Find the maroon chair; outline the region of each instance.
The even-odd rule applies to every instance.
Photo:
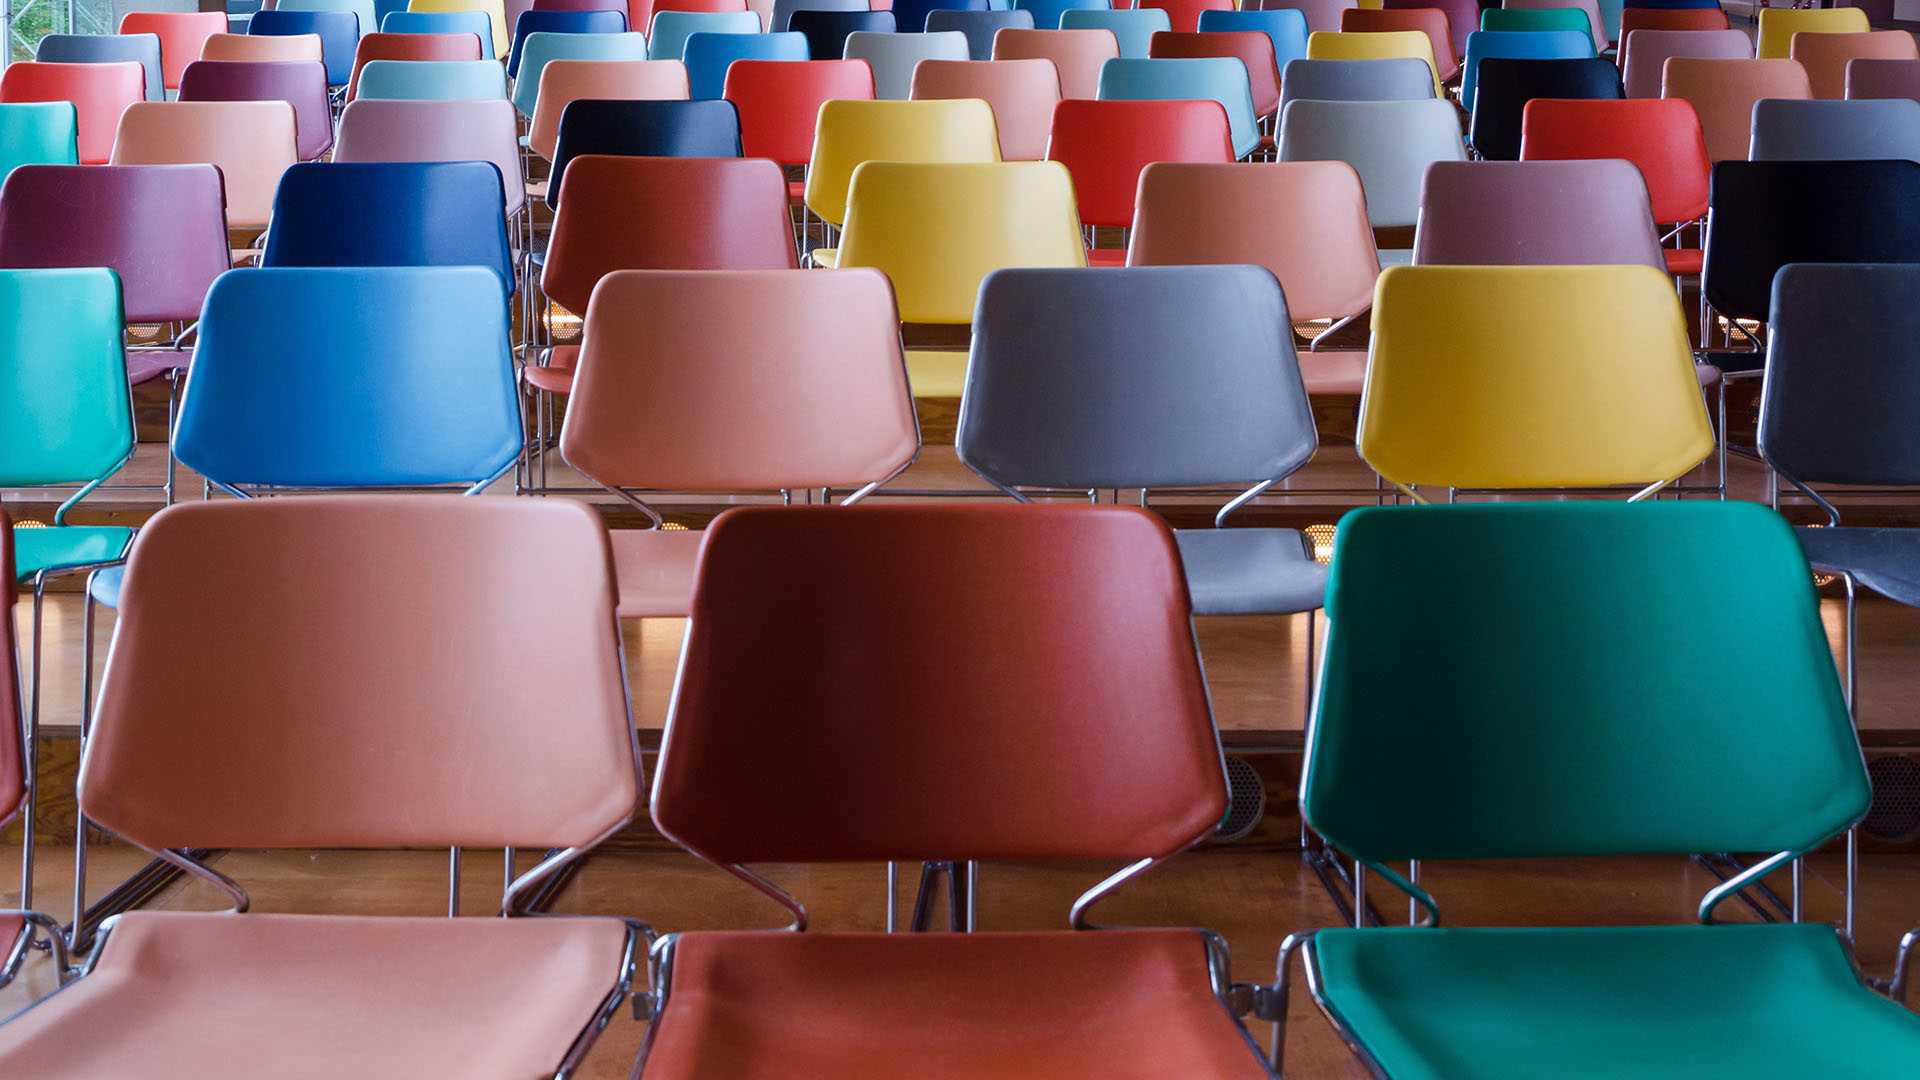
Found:
[[[1463,59],[1468,35],[1479,29],[1480,15],[1480,6],[1476,0],[1383,0],[1382,7],[1387,10],[1435,8],[1445,13],[1447,17],[1456,61]]]
[[[333,139],[325,64],[311,62],[201,61],[189,64],[181,79],[179,101],[288,101],[295,111],[297,151],[301,160],[315,160],[332,147]]]

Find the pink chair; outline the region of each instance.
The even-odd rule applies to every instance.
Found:
[[[188,65],[178,92],[180,101],[284,101],[294,107],[297,151],[301,160],[316,160],[332,147],[334,138],[325,64],[317,62],[263,62],[200,61]]]
[[[282,172],[298,161],[294,107],[283,101],[136,102],[122,116],[111,163],[128,165],[209,163],[219,167],[226,186],[228,227],[238,230],[263,230],[271,219],[272,201]]]
[[[1054,109],[1061,101],[1058,73],[1050,59],[980,61],[929,59],[921,61],[914,70],[910,97],[915,100],[977,98],[987,101],[993,109],[1002,161],[1031,161],[1045,158]]]
[[[76,108],[78,153],[81,164],[102,164],[110,159],[120,118],[128,107],[145,100],[145,68],[137,62],[109,63],[48,63],[24,61],[10,64],[0,74],[0,103],[70,101]]]
[[[1846,98],[1847,70],[1851,60],[1920,60],[1920,48],[1911,34],[1903,30],[1886,30],[1863,33],[1826,34],[1812,33],[1795,34],[1790,41],[1790,58],[1800,63],[1807,72],[1813,97],[1817,99],[1839,100]]]
[[[1111,31],[1100,29],[1028,29],[1006,28],[995,34],[992,57],[994,61],[1018,59],[1046,59],[1052,61],[1058,74],[1062,99],[1096,99],[1100,70],[1106,60],[1120,57],[1117,40]]]
[[[1625,96],[1629,98],[1657,98],[1662,96],[1666,63],[1673,58],[1720,59],[1748,60],[1753,58],[1753,44],[1745,32],[1737,29],[1680,31],[1644,29],[1627,32],[1621,48],[1622,73]]]

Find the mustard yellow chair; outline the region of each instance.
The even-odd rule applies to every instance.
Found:
[[[409,0],[407,10],[417,12],[447,12],[478,11],[487,14],[491,27],[491,35],[497,60],[507,58],[513,37],[512,28],[507,25],[504,0]]]
[[[1356,438],[1362,458],[1385,479],[1422,502],[1414,488],[1541,489],[1636,485],[1641,498],[1676,480],[1708,457],[1715,445],[1689,343],[1685,317],[1669,276],[1649,266],[1429,266],[1388,268],[1377,281],[1372,322],[1372,340]]]
[[[869,161],[854,169],[844,231],[836,259],[839,267],[875,267],[891,278],[902,322],[970,325],[980,283],[990,271],[1008,267],[1085,267],[1086,255],[1069,173],[1057,162],[941,164]],[[960,350],[908,350],[906,357],[912,391],[919,397],[958,397],[964,381],[967,353]]]
[[[1318,31],[1309,35],[1307,59],[1373,59],[1418,58],[1425,61],[1434,77],[1435,97],[1444,100],[1446,96],[1439,79],[1431,39],[1422,31],[1407,30],[1379,32],[1338,32]]]
[[[992,163],[1001,161],[995,118],[990,104],[979,98],[899,101],[833,99],[820,105],[804,195],[805,208],[823,221],[837,227],[846,220],[851,175],[861,163],[878,160],[929,163]],[[816,255],[816,261],[831,262],[831,255]]]
[[[1757,53],[1758,59],[1782,59],[1791,57],[1791,38],[1797,33],[1866,33],[1872,29],[1865,11],[1854,7],[1836,7],[1824,9],[1763,8],[1759,11]]]

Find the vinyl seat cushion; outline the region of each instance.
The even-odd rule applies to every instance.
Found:
[[[16,528],[14,532],[16,579],[22,583],[30,582],[42,569],[61,569],[110,562],[123,557],[134,536],[131,528],[112,526],[61,526],[45,528]]]
[[[609,531],[618,595],[616,614],[622,618],[663,617],[684,617],[689,614],[695,567],[705,535],[703,531],[672,529],[622,529]]]
[[[1796,527],[1795,532],[1811,565],[1818,569],[1852,573],[1858,582],[1875,592],[1909,606],[1920,606],[1920,530],[1895,528],[1851,527]]]
[[[1182,557],[1194,615],[1288,614],[1318,609],[1324,602],[1328,569],[1313,558],[1305,538],[1299,530],[1276,528],[1199,528],[1176,530],[1174,536]]]

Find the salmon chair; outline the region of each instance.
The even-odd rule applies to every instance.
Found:
[[[202,58],[202,51],[208,38],[229,31],[229,23],[224,12],[132,11],[122,16],[119,28],[121,35],[150,34],[156,36],[159,42],[164,89],[178,90],[182,75],[189,64]]]
[[[978,1080],[1014,1076],[1261,1078],[1269,1076],[1228,1006],[1227,952],[1218,936],[1196,929],[1089,929],[1091,907],[1116,887],[1210,835],[1226,807],[1226,787],[1174,539],[1157,519],[1135,508],[976,505],[732,509],[712,525],[696,577],[692,616],[651,802],[656,827],[682,847],[752,883],[791,913],[790,930],[692,932],[664,938],[655,951],[652,1017],[640,1067],[648,1080],[912,1076],[926,1080]],[[807,931],[806,906],[743,863],[1104,859],[1130,864],[1074,903],[1070,930],[896,935]],[[766,677],[740,679],[744,663]]]
[[[567,105],[582,99],[616,100],[665,99],[686,99],[690,90],[685,66],[677,60],[618,60],[610,61],[555,59],[540,69],[540,83],[529,125],[528,148],[551,164],[555,157],[561,119]]]
[[[991,105],[1002,161],[1028,161],[1044,159],[1056,107],[1061,103],[1057,70],[1050,60],[924,60],[914,69],[911,100],[945,100],[977,98]]]
[[[26,720],[19,682],[19,656],[15,635],[14,607],[17,596],[13,558],[13,526],[7,514],[0,509],[0,825],[9,824],[27,806],[31,774],[26,767],[21,736]],[[33,940],[26,917],[15,914],[0,915],[0,988],[13,980]],[[32,874],[31,847],[23,845],[22,868],[24,889]],[[63,932],[50,917],[38,924],[54,939]]]
[[[231,911],[128,911],[105,924],[85,975],[0,1028],[0,1074],[45,1079],[135,1075],[166,1080],[221,1074],[263,1076],[446,1075],[504,1080],[571,1075],[628,990],[650,930],[618,918],[439,918],[249,913],[243,885],[184,853],[189,849],[533,847],[555,852],[503,888],[501,915],[520,915],[531,892],[632,819],[640,800],[638,762],[623,679],[605,531],[590,509],[565,503],[421,496],[323,496],[176,504],[150,521],[133,556],[79,785],[79,809],[103,829],[166,859],[227,897]],[[532,550],[546,556],[504,580],[496,570]]]
[[[695,560],[704,532],[662,529],[660,514],[628,490],[788,492],[803,489],[848,489],[840,505],[854,504],[908,467],[919,451],[918,427],[906,376],[891,285],[878,270],[815,272],[776,270],[698,271],[623,270],[607,275],[594,287],[559,449],[569,464],[648,514],[656,528],[611,533],[622,617],[683,617],[688,615]],[[714,324],[715,311],[753,311],[755,318]]]
[[[264,230],[270,219],[273,198],[283,171],[299,161],[295,108],[287,101],[172,101],[135,103],[123,113],[114,146],[111,164],[131,165],[206,163],[220,167],[227,195],[227,223],[231,230]]]
[[[109,161],[120,117],[129,106],[145,100],[143,67],[137,63],[70,63],[20,62],[9,64],[0,75],[0,102],[13,103],[66,101],[75,107],[77,151],[81,164],[102,164]]]

